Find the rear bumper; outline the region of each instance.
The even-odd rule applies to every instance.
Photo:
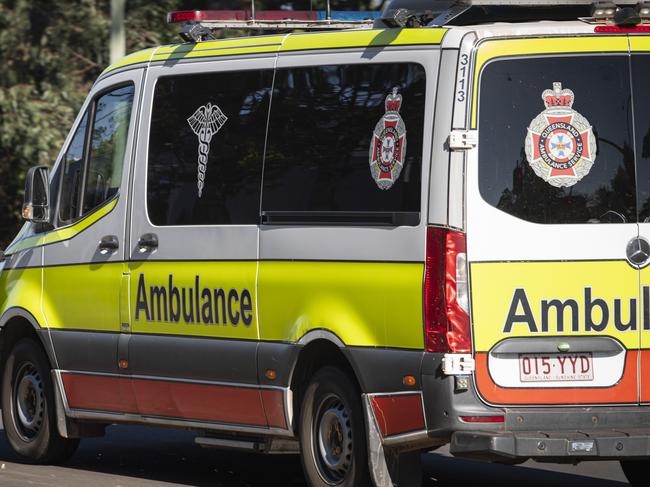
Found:
[[[613,459],[641,459],[650,457],[650,429],[632,429],[628,431],[610,430],[593,430],[588,432],[570,431],[550,431],[542,432],[508,431],[498,432],[480,431],[474,432],[464,431],[452,433],[450,451],[453,455],[495,461],[528,458],[545,461],[573,461]]]

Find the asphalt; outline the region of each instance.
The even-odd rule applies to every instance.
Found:
[[[104,438],[83,440],[77,453],[65,466],[37,466],[18,463],[7,445],[4,434],[0,429],[0,487],[155,487],[178,486],[243,487],[306,487],[298,457],[293,455],[269,456],[201,448],[193,442],[193,432],[130,426],[110,426]],[[530,462],[517,466],[508,466],[471,461],[450,457],[444,448],[436,452],[423,455],[425,475],[424,487],[456,487],[460,486],[537,487],[565,486],[578,487],[621,487],[628,484],[617,462],[587,462],[574,466]]]

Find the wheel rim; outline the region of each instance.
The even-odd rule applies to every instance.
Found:
[[[328,485],[338,485],[344,481],[351,467],[353,450],[352,429],[349,411],[341,399],[335,395],[329,395],[322,400],[315,416],[313,437],[316,462],[320,476]]]
[[[14,401],[15,422],[19,433],[25,440],[29,441],[36,437],[42,428],[44,415],[45,402],[43,382],[39,372],[33,364],[29,363],[25,363],[20,368],[16,375],[15,384]]]

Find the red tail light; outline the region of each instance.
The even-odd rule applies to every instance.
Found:
[[[428,227],[427,238],[424,291],[425,347],[428,352],[471,353],[470,321],[467,309],[467,295],[466,242],[464,233],[442,228]]]

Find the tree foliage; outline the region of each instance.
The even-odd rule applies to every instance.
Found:
[[[20,213],[23,198],[24,176],[29,167],[40,164],[52,165],[82,104],[92,83],[108,64],[108,51],[110,28],[110,0],[0,0],[0,126],[0,249],[12,240],[21,224]],[[161,44],[177,41],[177,27],[166,25],[165,14],[173,9],[230,8],[246,8],[250,3],[246,0],[206,0],[202,1],[176,0],[126,0],[126,18],[127,52]],[[256,0],[257,8],[323,9],[326,0]],[[366,10],[377,4],[377,0],[331,0],[332,8]]]

